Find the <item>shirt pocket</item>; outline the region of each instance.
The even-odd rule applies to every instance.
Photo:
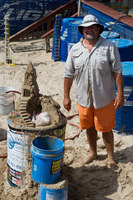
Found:
[[[108,54],[106,48],[105,50],[98,52],[98,53],[95,58],[95,62],[94,69],[101,70],[108,70],[110,65],[109,66]]]
[[[84,65],[83,52],[77,52],[76,56],[75,54],[74,57],[74,61],[75,75],[81,74],[84,70]]]

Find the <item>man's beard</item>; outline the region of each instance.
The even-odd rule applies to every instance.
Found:
[[[95,38],[94,34],[91,34],[88,32],[84,35],[85,39],[89,40],[93,40]]]

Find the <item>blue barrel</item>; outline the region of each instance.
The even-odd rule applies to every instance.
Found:
[[[107,25],[105,24],[107,23],[104,23],[100,21],[99,21],[101,25],[105,26],[104,27],[104,31],[108,31],[109,30]]]
[[[68,43],[68,54],[70,50],[74,45],[76,43]]]
[[[58,182],[62,175],[63,162],[64,148],[64,142],[61,140],[53,136],[46,136],[42,137],[38,137],[32,141],[31,151],[32,155],[32,178],[35,182],[40,183],[49,184],[53,184],[57,182]]]
[[[39,187],[39,193],[38,200],[49,200],[47,199],[52,200],[67,200],[68,198],[67,199],[68,193],[68,184],[67,180],[62,180],[57,183],[55,184],[40,184]]]
[[[109,30],[107,25],[105,24],[101,24],[104,26],[104,30],[107,31]]]
[[[110,31],[104,31],[101,33],[101,35],[103,38],[106,38],[107,37],[107,39],[114,39],[114,38],[120,38],[120,34],[117,33],[117,32],[113,32],[112,30],[111,32]],[[110,33],[109,33],[110,32]],[[109,35],[108,34],[109,34]]]
[[[74,17],[72,18],[64,18],[62,21],[61,34],[60,49],[60,57],[61,61],[65,62],[67,58],[68,54],[68,33],[69,35],[68,31],[68,27],[71,21],[72,22],[82,20],[83,20],[83,17]]]
[[[116,110],[116,122],[117,126],[114,129],[118,131],[120,134],[123,133],[126,135],[133,134],[133,62],[122,62],[123,73],[124,87],[124,106],[120,109]]]
[[[61,61],[65,62],[67,57],[67,52],[66,54],[67,50],[67,42],[68,30],[67,29],[69,21],[73,19],[74,18],[64,18],[62,21],[61,34],[60,49],[60,57]]]
[[[82,18],[75,21],[71,21],[68,25],[68,41],[67,39],[68,43],[75,43],[79,42],[80,38],[84,36],[83,35],[79,33],[78,29],[78,25],[82,23],[82,19]]]
[[[127,39],[115,38],[117,39],[108,39],[115,43],[118,47],[119,48],[120,56],[121,61],[133,61],[133,40]]]

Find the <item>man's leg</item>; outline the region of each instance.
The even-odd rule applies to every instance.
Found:
[[[114,136],[112,130],[108,132],[103,132],[103,139],[106,149],[108,156],[108,163],[111,165],[116,165],[116,163],[114,159]]]
[[[96,131],[94,126],[86,130],[87,137],[90,148],[89,155],[88,155],[86,159],[85,157],[84,163],[88,164],[89,163],[96,159],[97,157],[97,131]]]

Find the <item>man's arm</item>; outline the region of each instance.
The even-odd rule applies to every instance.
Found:
[[[121,108],[124,104],[124,100],[123,87],[123,80],[122,73],[114,73],[115,80],[117,88],[117,92],[118,92],[116,97],[115,100],[114,104],[116,109],[117,109]]]
[[[71,105],[70,92],[73,81],[73,79],[71,78],[64,78],[64,98],[63,102],[64,108],[68,111],[70,111],[71,107]]]

